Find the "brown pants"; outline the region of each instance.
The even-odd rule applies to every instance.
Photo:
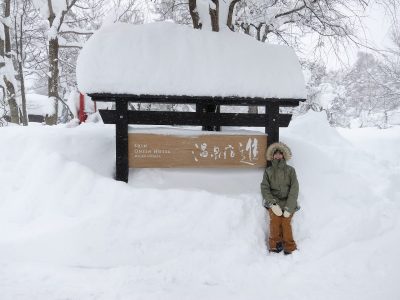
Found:
[[[270,218],[270,227],[269,246],[269,250],[277,250],[277,243],[282,243],[284,251],[291,252],[297,249],[296,243],[293,239],[292,229],[291,225],[291,221],[293,214],[288,218],[281,216],[280,217],[274,214],[271,209],[268,209],[269,214]]]

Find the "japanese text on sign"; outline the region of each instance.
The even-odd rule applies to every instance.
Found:
[[[226,146],[222,147],[214,145],[210,145],[204,142],[202,143],[194,143],[195,150],[192,151],[193,158],[197,162],[203,159],[224,160],[234,159],[238,155],[240,159],[240,163],[254,165],[259,158],[258,142],[257,138],[249,138],[246,144],[239,142],[235,145],[227,144]]]

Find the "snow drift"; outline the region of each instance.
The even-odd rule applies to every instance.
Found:
[[[280,299],[398,299],[400,295],[398,246],[400,242],[399,159],[376,152],[372,141],[379,135],[387,150],[400,143],[400,127],[368,134],[368,139],[361,139],[361,130],[339,131],[328,126],[325,116],[320,113],[309,113],[291,122],[290,128],[282,130],[282,140],[291,146],[294,154],[292,163],[296,168],[300,184],[300,210],[294,218],[294,234],[300,250],[289,256],[266,252],[267,217],[261,203],[259,186],[263,170],[171,170],[149,169],[131,170],[129,185],[112,180],[114,164],[114,130],[112,126],[88,124],[73,128],[35,126],[27,128],[15,127],[1,128],[0,167],[1,196],[0,201],[0,299]]]

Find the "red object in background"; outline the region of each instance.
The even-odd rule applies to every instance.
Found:
[[[86,118],[87,120],[87,115],[85,111],[85,101],[84,96],[81,92],[80,94],[79,107],[78,119],[79,117],[79,123],[85,122]]]
[[[92,104],[92,101],[90,97],[85,97],[85,95],[81,93],[79,93],[79,101],[78,116],[79,122],[80,124],[86,121],[88,116],[89,115],[94,113],[97,112],[97,105],[95,101],[94,100]],[[84,103],[87,101],[89,101],[88,103]]]

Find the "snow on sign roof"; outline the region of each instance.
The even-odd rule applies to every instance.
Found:
[[[246,97],[277,98],[289,98],[304,99],[306,95],[304,79],[299,62],[293,49],[285,46],[271,45],[259,42],[253,38],[242,34],[230,32],[221,32],[217,33],[203,30],[196,30],[186,26],[164,22],[142,25],[135,25],[119,23],[102,28],[87,41],[78,58],[77,75],[79,90],[86,93],[102,93],[144,95]]]

